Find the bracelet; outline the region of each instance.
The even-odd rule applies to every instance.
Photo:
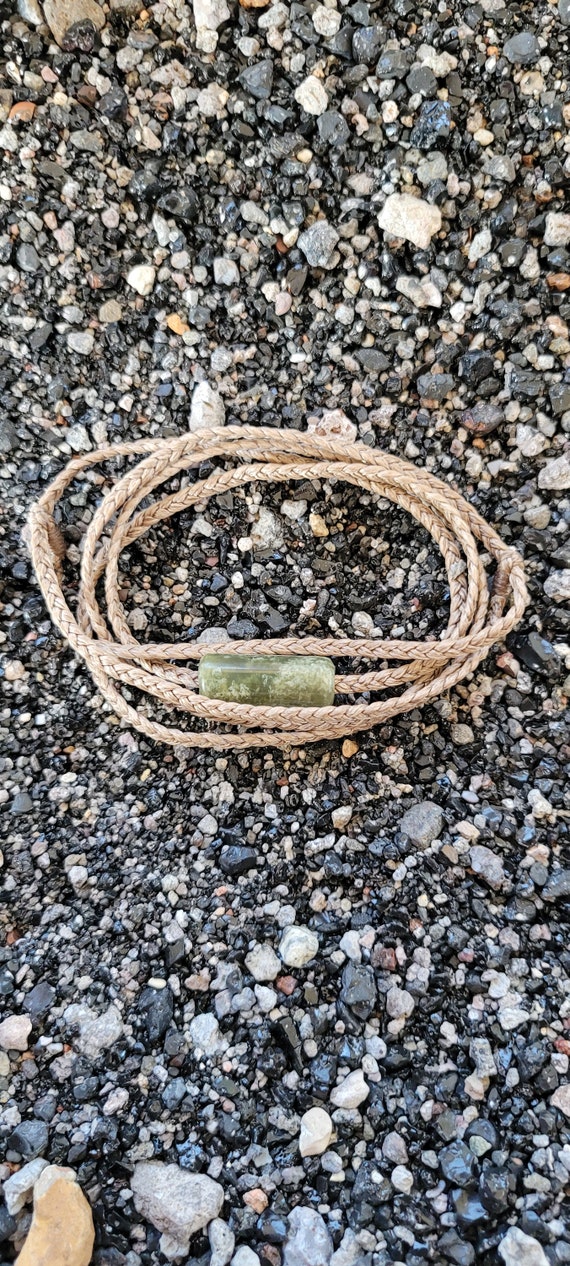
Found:
[[[166,438],[115,444],[73,459],[32,507],[28,520],[32,562],[51,618],[75,652],[85,661],[97,686],[117,716],[152,739],[174,745],[219,749],[271,746],[281,748],[354,734],[429,702],[468,675],[520,620],[528,600],[522,560],[454,488],[408,462],[360,443],[330,441],[316,435],[264,427],[227,426]],[[413,516],[432,536],[444,559],[449,585],[449,621],[441,637],[424,641],[307,636],[210,643],[138,643],[130,627],[119,596],[119,561],[121,553],[151,527],[196,504],[252,481],[269,483],[313,479],[342,480],[390,500]],[[53,512],[67,486],[91,465],[134,454],[143,457],[104,494],[85,533],[75,615],[64,595],[63,564],[66,548]],[[140,507],[161,484],[184,471],[216,457],[225,460],[210,475]],[[177,728],[153,718],[151,701],[209,723],[206,729]],[[383,693],[402,689],[379,700],[332,704],[332,696]],[[322,664],[336,658],[357,660],[354,673],[338,674]],[[148,697],[135,707],[123,696],[120,686],[141,691]],[[495,561],[494,577],[490,586],[478,545]],[[286,701],[291,696],[329,700],[304,707]],[[200,693],[196,675],[183,661],[202,660]],[[104,577],[105,611],[97,604],[96,585]],[[317,657],[317,664],[294,667],[298,657]],[[218,673],[218,689],[230,694],[229,698],[210,697]],[[364,671],[360,661],[392,664]],[[267,697],[271,703],[240,702],[244,697]],[[241,674],[236,657],[250,657]]]

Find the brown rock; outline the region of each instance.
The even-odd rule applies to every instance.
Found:
[[[188,324],[182,320],[182,319],[178,314],[174,313],[167,316],[166,321],[168,328],[176,334],[182,335],[189,330]]]
[[[260,1188],[254,1188],[245,1193],[243,1197],[244,1203],[255,1211],[256,1213],[261,1214],[267,1208],[269,1201],[265,1192]]]
[[[22,101],[14,104],[11,109],[8,117],[10,121],[24,122],[25,123],[30,122],[33,117],[36,107],[34,103],[30,101]]]
[[[66,35],[70,27],[80,22],[91,21],[96,30],[100,30],[105,24],[105,15],[96,0],[43,0],[43,8],[46,21],[57,43],[62,46]]]
[[[561,272],[559,273],[551,273],[546,276],[546,281],[549,288],[561,293],[570,287],[570,273]]]
[[[278,977],[275,983],[278,990],[287,996],[291,996],[297,986],[297,979],[290,975],[287,975]]]
[[[32,1222],[23,1247],[17,1259],[16,1266],[88,1266],[93,1252],[94,1230],[91,1208],[75,1178],[73,1170],[51,1164],[44,1169],[34,1187],[34,1206]]]

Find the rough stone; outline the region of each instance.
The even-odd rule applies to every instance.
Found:
[[[0,1048],[6,1051],[13,1050],[25,1052],[28,1048],[28,1039],[32,1029],[32,1022],[27,1015],[7,1015],[0,1023]]]
[[[473,871],[482,878],[495,890],[500,890],[505,882],[506,877],[501,857],[486,846],[475,843],[470,849],[470,860]]]
[[[154,266],[146,264],[140,264],[135,266],[128,272],[126,280],[128,285],[133,289],[141,296],[148,296],[152,291],[154,287],[156,276],[156,270]]]
[[[213,1014],[207,1013],[200,1013],[191,1020],[188,1029],[189,1038],[196,1051],[206,1056],[214,1056],[227,1048],[227,1042],[220,1030],[219,1022]]]
[[[544,583],[544,591],[547,596],[557,602],[563,603],[570,600],[570,568],[566,568],[551,573]]]
[[[208,430],[225,424],[225,409],[221,396],[206,380],[197,384],[193,393],[189,421],[189,429],[194,432],[202,430]]]
[[[553,1106],[561,1110],[566,1117],[570,1119],[570,1083],[565,1083],[558,1086],[552,1095],[550,1101]]]
[[[433,236],[441,229],[442,220],[440,208],[410,194],[395,194],[389,195],[378,217],[379,227],[389,236],[403,239],[411,242],[420,249],[427,249]]]
[[[9,1176],[4,1183],[3,1193],[8,1213],[13,1216],[19,1212],[31,1198],[34,1187],[41,1174],[48,1164],[46,1160],[37,1158],[24,1165]]]
[[[504,54],[510,62],[517,64],[526,65],[536,61],[540,54],[540,46],[537,37],[531,32],[520,32],[510,37],[506,42],[503,49]]]
[[[352,1072],[338,1085],[334,1088],[331,1094],[331,1103],[336,1107],[346,1109],[352,1109],[356,1108],[369,1097],[370,1089],[360,1068]]]
[[[315,116],[320,116],[326,111],[328,104],[328,97],[321,80],[314,75],[309,75],[296,89],[294,95],[296,102],[309,114]]]
[[[280,548],[284,540],[282,523],[278,516],[266,506],[261,506],[249,533],[253,549],[258,554],[263,554]]]
[[[411,1015],[415,1006],[415,1002],[412,995],[408,990],[402,989],[394,985],[389,990],[386,996],[386,1009],[389,1016],[396,1020],[404,1019]]]
[[[506,1266],[549,1266],[549,1261],[539,1241],[535,1238],[524,1233],[519,1227],[511,1226],[498,1245],[498,1252]]]
[[[246,955],[245,964],[247,969],[257,982],[265,982],[274,980],[281,970],[281,962],[272,947],[266,944],[258,944]]]
[[[196,42],[198,49],[210,54],[215,50],[218,40],[218,28],[230,18],[230,13],[226,0],[193,0],[193,9],[196,28]]]
[[[97,1059],[101,1052],[111,1047],[123,1034],[123,1024],[120,1013],[115,1005],[111,1004],[104,1013],[99,1015],[86,1005],[79,1003],[73,1003],[67,1007],[64,1013],[64,1018],[68,1026],[78,1029],[78,1034],[74,1040],[74,1044],[79,1052],[90,1059]]]
[[[298,1205],[293,1210],[289,1216],[287,1238],[283,1247],[283,1266],[330,1266],[333,1249],[333,1242],[323,1218],[313,1209]]]
[[[232,1257],[235,1244],[235,1236],[228,1224],[221,1219],[216,1217],[208,1224],[208,1235],[211,1252],[211,1256],[209,1266],[227,1266]]]
[[[305,1112],[301,1119],[301,1130],[299,1142],[299,1149],[302,1157],[320,1155],[327,1150],[333,1135],[333,1124],[329,1115],[325,1110],[319,1107],[314,1107]]]
[[[329,269],[332,265],[335,250],[339,237],[337,230],[325,220],[318,220],[306,230],[301,233],[298,239],[298,246],[305,256],[310,267]]]
[[[295,925],[290,925],[284,932],[281,938],[279,946],[279,953],[283,962],[289,967],[300,968],[304,966],[314,958],[318,952],[319,946],[319,940],[315,933],[305,926]]]
[[[544,240],[545,244],[551,247],[564,246],[570,244],[570,214],[561,212],[548,212],[545,221]]]
[[[411,807],[403,816],[400,825],[401,832],[408,837],[412,844],[419,848],[424,849],[435,839],[439,837],[444,821],[443,812],[438,805],[430,801],[425,801]]]
[[[60,46],[64,46],[66,36],[70,28],[80,22],[91,22],[96,30],[101,30],[105,24],[105,15],[99,4],[94,0],[43,0],[43,8],[46,21],[56,41]]]
[[[77,1182],[73,1170],[55,1165],[50,1165],[43,1169],[34,1186],[34,1205],[32,1221],[26,1240],[17,1260],[17,1266],[57,1266],[88,1266],[92,1256],[95,1234],[91,1207]]]
[[[563,454],[559,457],[548,461],[539,473],[538,478],[538,487],[544,490],[561,491],[570,488],[570,455]]]
[[[167,1257],[171,1259],[188,1254],[190,1237],[205,1227],[219,1215],[224,1199],[224,1192],[222,1186],[203,1173],[190,1173],[173,1164],[168,1164],[158,1161],[143,1161],[136,1164],[130,1183],[136,1210],[161,1233],[160,1250]]]

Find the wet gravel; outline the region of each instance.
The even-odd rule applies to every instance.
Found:
[[[31,1164],[28,1196],[0,1203],[0,1262],[13,1262],[29,1224],[31,1186],[43,1160],[73,1167],[95,1213],[97,1266],[390,1266],[559,1266],[570,1261],[567,1193],[570,1172],[569,825],[570,567],[570,218],[567,213],[570,13],[567,2],[414,7],[409,0],[240,7],[225,4],[76,0],[74,26],[61,0],[31,0],[2,6],[0,114],[0,473],[5,510],[0,547],[4,691],[0,800],[3,813],[0,1089],[4,1181]],[[71,456],[117,440],[176,433],[223,420],[348,434],[408,458],[457,486],[525,557],[532,602],[518,631],[448,697],[357,739],[282,753],[211,754],[163,749],[122,728],[52,628],[33,578],[22,534],[28,505]],[[338,485],[306,483],[230,493],[150,534],[122,556],[122,596],[138,637],[208,637],[212,627],[239,637],[343,630],[381,636],[434,636],[446,625],[447,585],[438,552],[424,532],[381,500]],[[85,523],[114,467],[76,483],[61,512],[71,580]],[[185,1214],[194,1199],[210,1223],[192,1231]],[[180,1206],[176,1235],[164,1228]]]

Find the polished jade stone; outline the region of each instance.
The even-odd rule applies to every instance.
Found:
[[[212,652],[200,659],[198,676],[200,693],[210,698],[246,704],[272,706],[326,706],[333,703],[335,688],[335,668],[331,659],[314,656],[259,656]]]

